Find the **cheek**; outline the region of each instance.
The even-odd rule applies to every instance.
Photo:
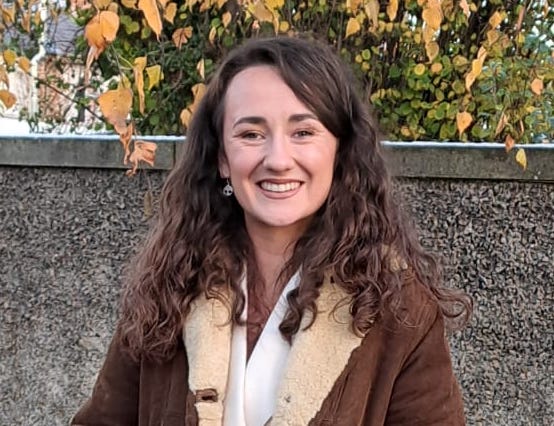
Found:
[[[258,164],[256,155],[248,150],[238,150],[235,152],[229,152],[228,160],[228,164],[230,175],[236,177],[234,178],[243,179],[249,177],[253,172]]]

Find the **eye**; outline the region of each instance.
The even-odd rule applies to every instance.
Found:
[[[314,132],[312,130],[306,129],[300,129],[302,130],[297,130],[294,134],[295,137],[305,138],[306,137],[313,136]]]
[[[263,138],[263,134],[259,133],[261,132],[253,131],[246,131],[239,134],[239,137],[243,139],[256,140]]]

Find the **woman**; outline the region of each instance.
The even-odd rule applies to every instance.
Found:
[[[462,296],[439,286],[439,269],[431,256],[423,252],[395,205],[374,122],[359,98],[349,73],[328,47],[299,39],[277,38],[252,41],[230,54],[213,78],[191,124],[184,153],[164,185],[158,219],[122,296],[122,316],[91,398],[74,418],[73,425],[251,425],[463,425],[463,403],[452,370],[444,329],[444,320],[468,316],[471,304]]]

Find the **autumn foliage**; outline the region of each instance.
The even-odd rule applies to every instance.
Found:
[[[553,10],[546,0],[380,0],[295,1],[275,0],[189,0],[178,2],[167,0],[96,0],[72,5],[74,18],[84,29],[74,61],[86,65],[83,86],[93,88],[90,101],[97,104],[103,118],[120,136],[127,160],[136,168],[137,161],[153,162],[156,146],[135,140],[133,134],[183,134],[214,66],[227,51],[247,38],[278,34],[293,35],[301,33],[331,43],[363,82],[371,103],[390,139],[403,140],[422,140],[503,141],[508,151],[517,143],[545,142],[553,140],[554,92],[554,38],[551,32]],[[40,30],[41,20],[34,13],[39,2],[19,0],[9,6],[2,5],[2,33],[13,27],[20,32]],[[26,52],[5,48],[0,69],[0,100],[8,109],[15,101],[5,74],[16,67],[30,71]]]

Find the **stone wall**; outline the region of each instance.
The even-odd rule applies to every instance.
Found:
[[[156,195],[166,172],[149,171],[129,180],[121,170],[0,167],[0,371],[0,425],[65,425],[89,394],[114,326],[122,271],[147,228],[143,195],[151,188]],[[451,337],[455,367],[464,393],[468,425],[548,425],[554,415],[553,362],[552,358],[553,336],[554,241],[552,237],[554,214],[554,185],[547,183],[406,179],[397,183],[408,209],[413,211],[424,244],[443,256],[448,284],[463,288],[475,298],[475,314],[469,327]]]

